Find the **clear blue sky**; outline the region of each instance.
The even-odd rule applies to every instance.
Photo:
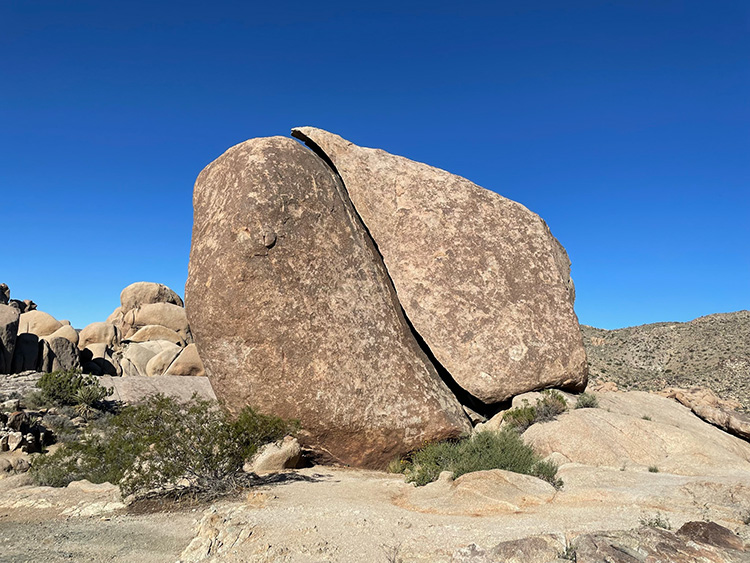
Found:
[[[79,327],[104,318],[119,304],[119,291],[134,280],[160,281],[184,293],[192,223],[191,191],[198,172],[230,146],[254,136],[287,135],[292,126],[312,125],[333,131],[361,145],[378,147],[455,172],[525,205],[545,218],[572,258],[579,319],[584,323],[609,328],[661,321],[684,321],[706,314],[750,308],[750,4],[746,1],[580,1],[367,3],[343,2],[44,1],[4,0],[0,5],[0,281],[10,284],[13,297],[34,299],[42,309]]]

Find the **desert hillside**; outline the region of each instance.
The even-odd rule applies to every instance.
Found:
[[[613,381],[623,389],[658,390],[671,386],[680,387],[705,386],[723,398],[730,398],[740,402],[745,410],[750,410],[750,310],[713,314],[683,323],[657,323],[612,330],[599,329],[585,325],[581,326],[589,363],[590,378],[601,381]]]

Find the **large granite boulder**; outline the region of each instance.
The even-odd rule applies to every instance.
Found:
[[[18,334],[27,333],[35,334],[39,338],[50,335],[59,329],[64,325],[51,315],[45,312],[37,310],[31,310],[20,315],[18,329]]]
[[[95,322],[88,325],[82,329],[79,335],[78,347],[82,350],[93,344],[102,343],[111,348],[119,346],[121,337],[119,328],[113,324],[106,322]]]
[[[199,356],[197,348],[195,344],[191,343],[184,348],[170,363],[162,375],[187,376],[204,376],[206,375],[203,363]]]
[[[11,307],[6,304],[0,303],[0,374],[4,374],[11,373],[12,367],[12,360],[16,342],[20,315],[18,309]]]
[[[155,303],[170,303],[183,308],[183,302],[179,295],[171,289],[163,284],[150,282],[136,282],[123,289],[120,297],[122,310],[127,311]]]
[[[576,390],[584,388],[587,380],[586,356],[573,304],[574,294],[569,272],[569,257],[541,218],[521,205],[448,172],[378,150],[359,147],[333,134],[313,127],[295,128],[292,133],[325,158],[339,174],[354,207],[376,243],[408,319],[439,362],[463,389],[484,403],[495,403],[526,391],[552,386]]]
[[[139,308],[130,310],[125,313],[123,319],[123,338],[128,339],[137,333],[140,329],[150,325],[157,325],[165,327],[177,333],[183,340],[187,341],[192,339],[185,309],[181,306],[170,303],[151,303]]]
[[[3,283],[0,286],[0,305],[8,305],[10,298],[10,290],[7,284]]]
[[[30,333],[19,333],[16,340],[15,347],[12,360],[11,373],[19,373],[31,370],[37,370],[40,352],[40,343],[39,338],[36,334]]]
[[[340,181],[320,158],[290,138],[273,137],[248,141],[232,148],[202,171],[195,184],[193,237],[185,301],[191,328],[214,391],[233,413],[250,404],[263,412],[302,420],[302,446],[313,447],[323,458],[357,466],[384,467],[390,460],[426,442],[454,437],[470,430],[460,405],[429,362],[410,331],[380,257],[352,207]]]
[[[80,369],[81,365],[79,351],[77,345],[64,337],[46,337],[41,340],[39,365],[37,367],[38,371],[46,372],[61,371]]]

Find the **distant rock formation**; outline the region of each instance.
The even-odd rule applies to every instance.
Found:
[[[457,401],[480,412],[521,392],[555,386],[578,391],[587,385],[586,359],[573,306],[574,292],[567,255],[540,218],[522,206],[446,172],[374,149],[363,149],[320,129],[302,128],[292,132],[315,150],[309,151],[287,138],[254,139],[231,148],[199,174],[194,193],[194,226],[186,301],[190,326],[217,396],[235,410],[249,404],[266,412],[300,419],[308,433],[302,444],[343,463],[378,468],[424,441],[458,435],[470,426]]]
[[[80,369],[87,374],[116,376],[127,375],[147,376],[176,375],[205,376],[205,371],[194,345],[181,298],[173,291],[162,284],[147,282],[137,282],[125,288],[121,295],[121,306],[104,322],[91,323],[79,332],[72,327],[68,321],[59,321],[49,314],[36,309],[36,304],[29,300],[22,301],[11,298],[7,284],[0,284],[0,298],[9,304],[0,304],[0,373],[20,373],[26,371],[50,372],[59,370]],[[148,361],[168,347],[171,355],[147,369]]]
[[[709,315],[684,323],[657,323],[612,330],[607,330],[581,325],[592,377],[599,381],[612,381],[621,388],[658,391],[670,387],[690,388],[695,387],[706,387],[723,399],[733,399],[739,402],[745,410],[750,411],[750,311],[744,311]]]

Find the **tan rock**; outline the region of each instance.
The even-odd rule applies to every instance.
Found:
[[[176,357],[170,364],[163,375],[188,376],[205,376],[206,374],[203,363],[200,359],[196,345],[194,343],[186,346]]]
[[[77,345],[79,341],[79,334],[71,325],[67,324],[63,324],[61,327],[51,334],[43,338],[48,340],[59,337],[64,338],[70,341],[73,345]]]
[[[21,314],[19,319],[18,334],[29,333],[42,337],[50,335],[63,326],[60,322],[55,319],[52,315],[38,310],[33,310]]]
[[[548,503],[555,497],[556,491],[552,485],[536,477],[497,469],[485,471],[479,471],[463,475],[454,481],[446,471],[438,480],[425,486],[413,488],[395,502],[400,506],[421,512],[457,515],[487,515],[497,513],[515,513]]]
[[[183,302],[179,295],[163,284],[150,282],[137,282],[128,286],[122,290],[120,298],[121,302],[121,311],[127,311],[142,307],[149,304],[160,303],[170,303],[183,308]]]
[[[742,407],[742,403],[732,400],[720,399],[711,389],[701,388],[683,389],[675,388],[670,388],[658,393],[663,396],[674,399],[692,410],[692,412],[704,420],[728,432],[746,440],[750,440],[750,416],[734,410]]]
[[[355,214],[341,185],[323,161],[291,139],[276,137],[249,141],[233,147],[199,174],[194,193],[194,227],[186,299],[191,328],[215,392],[234,413],[248,405],[285,418],[299,418],[307,433],[299,439],[327,459],[358,466],[384,467],[394,458],[426,442],[460,435],[469,430],[468,419],[412,336],[377,251]]]
[[[582,391],[587,381],[587,361],[574,308],[568,257],[543,220],[523,206],[450,173],[379,150],[359,147],[333,134],[312,127],[295,128],[292,134],[330,159],[343,180],[354,207],[377,244],[407,317],[440,363],[463,389],[485,403],[496,403],[523,392],[551,386]]]
[[[175,331],[164,326],[158,325],[147,325],[137,330],[134,334],[127,338],[128,341],[135,342],[143,342],[153,340],[164,340],[169,341],[180,346],[185,346],[185,340]]]
[[[159,352],[149,360],[146,366],[146,376],[151,377],[164,375],[167,369],[179,354],[182,350],[178,349],[170,349]]]
[[[113,324],[106,322],[95,322],[88,325],[80,331],[78,345],[81,350],[95,343],[105,343],[109,348],[113,348],[119,345],[121,337],[120,330]]]
[[[177,305],[169,303],[151,303],[137,309],[130,310],[124,314],[123,323],[123,330],[125,333],[125,339],[129,339],[141,328],[151,325],[160,325],[178,333],[184,341],[190,333],[190,328],[187,319],[185,309]]]
[[[157,377],[136,376],[128,377],[116,377],[104,376],[100,378],[100,384],[105,387],[114,389],[111,399],[131,404],[138,404],[151,396],[160,393],[183,402],[189,401],[194,394],[203,399],[216,402],[216,397],[208,379],[204,377],[166,376]]]
[[[147,367],[148,363],[154,356],[163,351],[170,350],[178,354],[180,347],[168,341],[148,341],[141,343],[132,343],[127,346],[123,353],[121,361],[123,376],[147,376]]]
[[[258,453],[254,456],[249,465],[250,471],[260,474],[296,468],[300,461],[301,457],[301,447],[297,439],[291,436],[287,436],[282,440],[264,445]]]
[[[543,456],[558,452],[574,462],[588,465],[635,469],[645,471],[654,466],[658,471],[683,475],[719,475],[750,471],[750,444],[727,434],[697,418],[685,407],[665,398],[642,392],[624,393],[596,393],[601,408],[577,409],[562,414],[554,421],[532,425],[524,434],[524,440]]]
[[[112,351],[104,342],[90,344],[81,351],[81,361],[85,373],[91,373],[97,375],[106,375],[117,376],[122,375],[122,371],[119,362],[116,360]]]

